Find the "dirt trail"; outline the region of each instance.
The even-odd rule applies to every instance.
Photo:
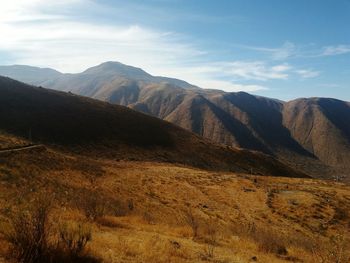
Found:
[[[12,147],[1,149],[0,148],[0,153],[7,153],[20,151],[32,149],[39,148],[45,148],[45,146],[41,144],[36,144],[38,145],[28,145],[22,146]]]

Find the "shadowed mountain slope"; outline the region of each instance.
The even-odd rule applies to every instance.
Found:
[[[334,99],[312,98],[310,99],[300,99],[286,103],[283,110],[284,121],[284,125],[290,130],[292,135],[303,147],[316,156],[324,163],[331,166],[340,166],[344,168],[349,168],[350,152],[350,108],[348,103]]]
[[[218,146],[194,134],[172,124],[127,108],[67,93],[29,86],[8,78],[0,77],[0,129],[11,135],[24,138],[30,138],[33,142],[46,144],[57,149],[72,151],[81,154],[92,155],[97,157],[106,156],[113,159],[127,158],[142,160],[150,160],[172,162],[210,169],[229,170],[239,172],[252,172],[259,174],[287,176],[306,176],[303,174],[295,171],[271,157],[260,153]]]
[[[64,74],[39,83],[44,87],[71,92],[77,94],[116,104],[123,105],[141,112],[166,120],[218,143],[260,151],[274,156],[317,177],[330,176],[335,174],[350,177],[350,166],[348,162],[350,138],[349,124],[350,122],[349,103],[331,99],[305,99],[287,102],[251,95],[243,92],[229,93],[218,90],[204,90],[191,85],[183,81],[159,77],[154,77],[139,68],[130,67],[117,62],[107,62],[78,74]],[[23,80],[20,75],[14,73],[12,77]],[[0,69],[0,75],[4,73]]]

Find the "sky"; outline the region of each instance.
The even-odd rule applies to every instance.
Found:
[[[153,75],[179,78],[203,88],[224,90],[230,92],[242,91],[283,100],[290,100],[301,97],[331,97],[350,101],[350,0],[180,0],[0,0],[0,65],[20,64],[53,68],[65,73],[76,73],[106,61],[116,61],[141,68]]]

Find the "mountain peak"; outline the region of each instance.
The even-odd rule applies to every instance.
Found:
[[[152,77],[152,76],[140,68],[135,67],[123,64],[119,62],[112,61],[108,61],[96,66],[90,68],[84,71],[83,73],[88,74],[100,74],[109,75],[114,74],[123,76],[128,77],[134,77],[132,78],[138,77],[147,78]]]

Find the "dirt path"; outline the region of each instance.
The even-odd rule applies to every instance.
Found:
[[[36,144],[38,145],[29,145],[13,147],[2,149],[0,149],[0,153],[7,153],[20,151],[32,149],[39,148],[45,148],[45,146],[41,144]]]

